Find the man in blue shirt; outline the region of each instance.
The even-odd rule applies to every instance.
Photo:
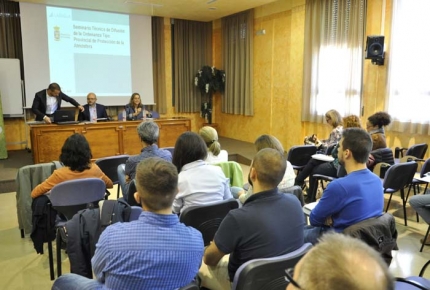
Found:
[[[310,215],[310,224],[312,225],[305,228],[304,237],[305,242],[316,243],[321,234],[328,230],[332,229],[337,232],[341,232],[346,228],[359,222],[370,218],[382,215],[384,203],[383,187],[380,178],[367,169],[366,165],[372,146],[372,140],[369,134],[361,128],[348,128],[342,132],[342,138],[339,143],[338,156],[340,164],[344,165],[348,175],[345,177],[337,179],[330,183],[324,192],[322,197]]]
[[[124,199],[127,201],[128,199],[128,187],[130,182],[135,178],[136,172],[136,167],[138,163],[146,158],[153,157],[159,157],[168,161],[172,162],[172,157],[171,153],[167,150],[159,149],[156,143],[157,143],[159,136],[159,127],[155,122],[149,121],[147,122],[143,122],[138,125],[137,130],[138,135],[141,140],[143,147],[139,155],[130,156],[125,165],[125,176],[123,171],[118,168],[118,177]]]
[[[96,246],[95,254],[92,260],[92,265],[97,281],[74,274],[62,275],[54,284],[52,289],[177,289],[190,283],[195,277],[198,271],[203,254],[203,240],[200,232],[179,222],[179,217],[171,212],[172,203],[177,192],[178,176],[176,167],[171,163],[160,158],[152,157],[141,161],[136,169],[136,184],[138,192],[134,195],[142,205],[143,211],[137,221],[118,223],[109,226],[102,234]]]
[[[222,222],[216,233],[213,241],[207,248],[204,255],[204,262],[209,268],[201,267],[199,274],[202,279],[202,286],[215,290],[217,282],[225,287],[229,287],[229,281],[233,281],[237,269],[246,262],[253,259],[279,256],[293,251],[303,246],[304,215],[299,201],[294,195],[279,193],[277,187],[284,175],[286,167],[286,162],[284,157],[278,150],[267,148],[259,151],[254,158],[249,172],[249,182],[253,186],[254,192],[239,209],[231,210]],[[228,262],[228,271],[224,260],[219,263],[226,254],[230,254]]]

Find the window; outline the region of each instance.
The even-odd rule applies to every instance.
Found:
[[[328,1],[307,1],[306,8],[304,67],[303,101],[302,120],[307,121],[321,121],[328,110],[334,109],[344,116],[352,114],[359,115],[360,110],[363,61],[363,45],[366,4],[366,0],[332,0]]]
[[[430,11],[430,1],[426,0],[394,0],[393,5],[392,32],[391,38],[389,71],[388,100],[388,111],[393,118],[399,122],[406,122],[424,124],[428,124],[430,119],[428,111],[430,107],[430,36],[427,30],[430,25],[430,19],[427,12]]]

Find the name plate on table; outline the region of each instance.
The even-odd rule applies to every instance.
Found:
[[[334,158],[331,156],[323,154],[316,154],[312,155],[312,158],[318,160],[323,161],[330,162],[334,161]]]

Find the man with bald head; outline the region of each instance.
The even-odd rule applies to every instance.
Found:
[[[84,110],[80,112],[79,113],[78,117],[78,121],[86,121],[95,122],[98,120],[96,119],[104,118],[108,118],[107,112],[106,111],[105,106],[96,103],[97,99],[96,95],[92,92],[87,95],[87,104],[83,106]]]
[[[202,286],[212,289],[223,288],[228,288],[229,284],[233,279],[238,268],[244,263],[252,259],[273,257],[289,253],[301,247],[304,243],[303,238],[304,216],[299,200],[292,194],[279,193],[277,187],[284,175],[286,167],[286,161],[283,155],[275,149],[265,148],[257,153],[251,165],[248,179],[254,190],[253,194],[248,198],[241,208],[230,211],[222,222],[212,242],[206,249],[203,261],[208,266],[202,265],[199,274],[202,279]],[[213,286],[219,284],[223,286]]]
[[[341,234],[332,233],[324,235],[319,243],[304,256],[295,267],[293,271],[287,268],[286,279],[290,282],[286,290],[293,290],[298,289],[315,290],[325,289],[336,290],[390,290],[394,289],[393,279],[388,270],[386,264],[377,252],[359,239],[354,238]]]

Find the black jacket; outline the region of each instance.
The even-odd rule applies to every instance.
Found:
[[[43,254],[43,243],[54,240],[56,236],[55,221],[57,214],[56,210],[51,207],[50,200],[45,194],[36,198],[32,202],[32,231],[30,235],[37,253]]]
[[[82,107],[84,107],[84,111],[82,113],[80,110],[78,117],[78,121],[92,121],[90,120],[90,116],[89,105],[87,104]],[[105,106],[96,103],[96,106],[97,118],[108,118],[107,112],[106,111]]]
[[[46,93],[47,95],[46,89],[45,89],[36,93],[33,101],[32,108],[33,113],[36,115],[36,121],[42,121],[44,116],[46,115],[47,100]],[[72,104],[76,107],[80,105],[77,101],[61,92],[57,98],[58,106],[57,110],[61,110],[61,101],[63,100]]]

